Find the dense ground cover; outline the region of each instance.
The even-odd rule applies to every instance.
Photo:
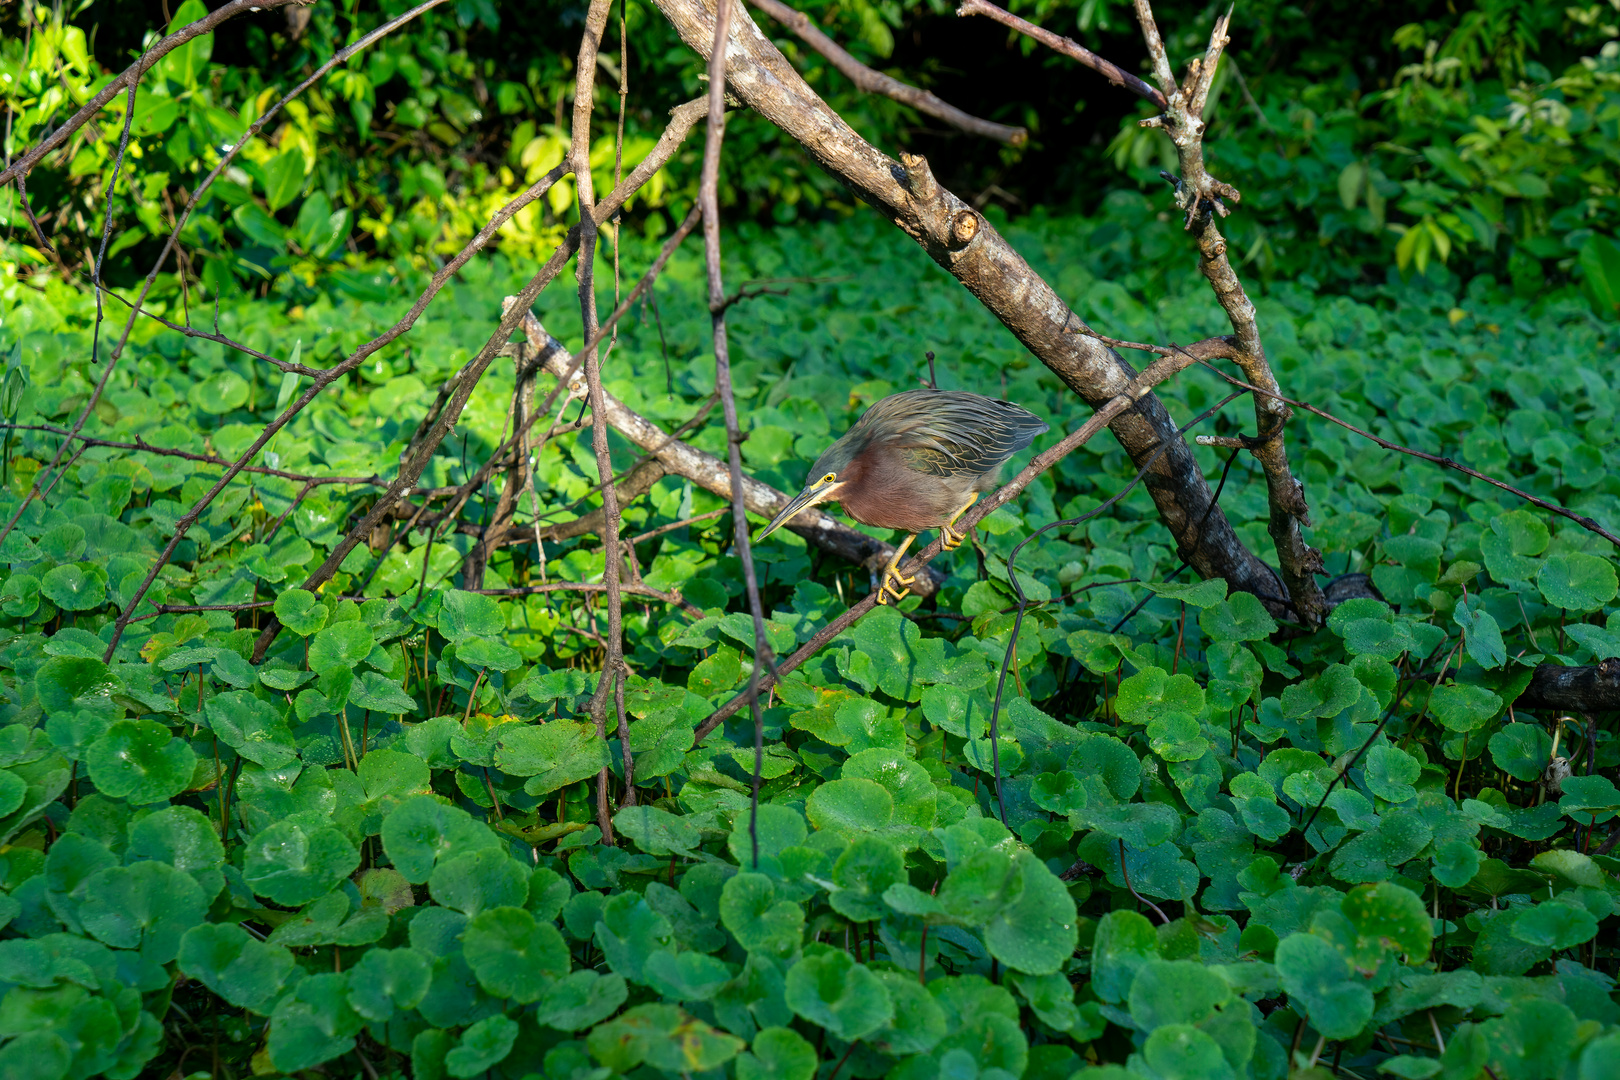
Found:
[[[667,476],[623,511],[641,581],[681,602],[632,597],[625,610],[628,731],[638,805],[627,807],[622,750],[585,713],[602,661],[603,603],[593,591],[497,596],[543,583],[599,585],[605,562],[595,534],[500,547],[471,592],[463,562],[497,504],[500,476],[474,493],[450,528],[380,528],[315,596],[297,587],[373,502],[442,384],[464,365],[576,210],[568,183],[464,270],[410,332],[318,398],[257,459],[206,512],[137,606],[134,595],[183,516],[307,380],[142,317],[64,475],[0,543],[0,1079],[278,1074],[524,1079],[670,1075],[1142,1079],[1614,1080],[1620,1073],[1619,741],[1613,713],[1562,715],[1521,698],[1535,666],[1620,663],[1616,551],[1574,522],[1300,412],[1288,434],[1330,580],[1364,573],[1380,598],[1345,601],[1317,633],[1279,626],[1255,596],[1188,578],[1126,454],[1103,435],[1044,475],[951,557],[939,596],[873,612],[788,678],[766,701],[759,810],[751,810],[755,731],[745,712],[693,745],[696,727],[748,682],[754,637],[724,500]],[[1618,370],[1620,54],[1610,8],[1503,3],[1403,7],[1399,30],[1357,9],[1254,4],[1218,85],[1210,157],[1246,194],[1228,226],[1283,390],[1392,442],[1451,457],[1620,531]],[[160,275],[149,310],[283,358],[328,367],[399,318],[440,263],[511,193],[561,160],[578,11],[462,0],[336,72],[249,146],[181,234],[185,276]],[[730,336],[747,471],[786,490],[872,400],[921,381],[934,352],[940,385],[1012,398],[1051,421],[1040,451],[1089,412],[923,253],[815,170],[774,128],[742,113],[728,135],[726,282],[755,295],[730,309]],[[1188,342],[1225,329],[1158,174],[1166,148],[1119,103],[1074,110],[1073,73],[1057,60],[951,45],[943,5],[809,5],[857,53],[1032,133],[1024,148],[966,147],[885,100],[858,96],[788,37],[816,87],[880,145],[923,147],[1092,327],[1125,340]],[[0,188],[1,515],[10,520],[86,403],[126,312],[109,297],[99,340],[87,281],[119,134],[115,108],[28,181],[54,253],[32,241],[13,187]],[[383,15],[318,8],[301,29],[271,10],[170,55],[142,84],[106,262],[107,281],[130,292],[197,181],[285,85]],[[689,245],[622,326],[603,367],[608,392],[703,449],[723,453],[701,256]],[[0,9],[0,97],[12,156],[73,108],[140,43],[133,3]],[[783,656],[872,587],[866,573],[780,532],[756,548],[772,649]],[[674,102],[701,92],[697,66],[650,9],[631,6],[626,162],[638,160]],[[610,230],[597,264],[602,309],[643,270],[696,184],[693,149]],[[520,535],[589,513],[598,469],[584,429],[547,442],[516,516]],[[421,482],[463,484],[507,434],[515,372],[499,360]],[[1271,558],[1264,478],[1248,455],[1194,448],[1248,547]],[[1127,59],[1121,4],[1017,9]],[[1230,390],[1198,367],[1160,388],[1177,422],[1191,423]],[[580,346],[578,304],[565,279],[534,306],[553,336]],[[1061,87],[1062,105],[983,96],[1011,69]],[[1029,608],[1015,636],[1012,549],[1039,526],[1084,515],[1129,488],[1120,501],[1021,550],[1014,566]],[[1200,47],[1209,12],[1164,4],[1177,59]],[[1187,432],[1235,436],[1252,425],[1240,398]],[[270,609],[284,626],[262,665],[248,662]],[[598,826],[596,776],[606,766],[614,843]],[[615,146],[593,147],[598,191],[611,185]],[[614,466],[627,471],[641,451],[613,435]]]
[[[1011,623],[1005,554],[1031,526],[1089,509],[1130,479],[1123,453],[1101,441],[1071,458],[981,531],[982,557],[959,553],[937,607],[875,612],[787,683],[768,711],[757,863],[748,829],[752,725],[727,725],[691,750],[692,728],[745,680],[752,642],[724,517],[666,534],[637,549],[646,582],[680,592],[700,613],[630,605],[628,711],[642,805],[615,816],[621,847],[599,845],[589,778],[618,755],[579,720],[596,658],[592,597],[487,598],[455,589],[468,536],[401,536],[385,554],[361,550],[313,606],[276,605],[287,627],[263,667],[247,665],[253,613],[166,614],[135,623],[103,666],[113,617],[184,508],[219,470],[194,460],[93,447],[6,543],[4,945],[7,1068],[42,1077],[200,1068],[215,1046],[229,1069],[410,1068],[418,1075],[568,1076],[591,1067],[806,1077],[841,1060],[850,1074],[1064,1076],[1088,1062],[1127,1062],[1143,1077],[1273,1077],[1318,1059],[1364,1075],[1445,1076],[1607,1076],[1614,1059],[1614,859],[1594,854],[1619,803],[1612,732],[1509,709],[1533,662],[1620,656],[1613,553],[1584,531],[1311,418],[1295,436],[1331,572],[1369,571],[1388,602],[1351,601],[1315,636],[1285,637],[1251,596],[1164,581],[1177,562],[1139,489],[1103,516],[1028,550],[1018,564],[1037,606],[1021,634],[998,746],[1007,819],[993,799],[986,717]],[[1446,452],[1617,525],[1612,328],[1576,293],[1530,305],[1493,281],[1392,277],[1356,298],[1276,286],[1259,302],[1280,376],[1299,396],[1395,440]],[[917,381],[930,348],[948,385],[1010,395],[1068,429],[1084,415],[993,321],[892,229],[863,216],[843,226],[740,231],[729,242],[731,279],[809,278],[737,308],[733,327],[749,469],[786,487],[867,401]],[[284,432],[273,449],[281,469],[338,475],[388,474],[429,395],[478,342],[517,275],[501,259],[469,273],[405,340]],[[1180,264],[1178,236],[1142,196],[1120,193],[1095,218],[1024,218],[1009,232],[1093,324],[1126,336],[1187,340],[1218,314]],[[236,603],[288,593],[369,497],[366,485],[324,488],[288,513],[297,484],[255,475],[218,501],[147,603]],[[228,455],[265,421],[279,387],[247,362],[147,323],[89,432],[112,440]],[[609,390],[669,425],[689,417],[713,388],[698,262],[686,252],[661,280],[661,320],[627,323],[607,366]],[[278,304],[221,306],[219,326],[268,351],[328,359],[393,319],[419,275],[379,265],[374,274]],[[59,424],[84,397],[90,301],[69,288],[11,281],[5,318],[31,378],[16,420]],[[786,535],[760,546],[773,646],[784,653],[869,584]],[[426,482],[451,483],[499,437],[511,388],[493,375]],[[542,515],[569,517],[596,475],[587,444],[566,436],[538,458]],[[632,532],[721,508],[720,500],[668,478],[625,511]],[[1264,551],[1264,488],[1239,457],[1221,504]],[[547,547],[551,580],[599,579],[600,549],[591,537]],[[1165,392],[1183,422],[1225,393],[1209,375],[1191,371]],[[52,440],[22,430],[11,437],[9,509]],[[502,549],[485,585],[535,583],[541,574],[531,546]],[[577,338],[571,296],[559,288],[536,308],[553,334]],[[1536,785],[1557,736],[1576,773],[1556,796]],[[1383,731],[1322,803],[1336,772],[1387,716]],[[651,254],[626,242],[627,273]],[[719,448],[712,422],[693,441]]]

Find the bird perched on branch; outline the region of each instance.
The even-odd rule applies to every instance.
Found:
[[[955,550],[966,537],[952,526],[996,482],[1002,464],[1048,429],[1048,424],[1016,404],[967,392],[920,389],[893,394],[873,404],[851,429],[818,458],[802,491],[764,528],[760,541],[810,506],[836,500],[855,521],[875,527],[904,530],[909,534],[887,565],[877,590],[878,603],[900,602],[914,578],[901,576],[897,567],[917,533],[938,528],[944,550]]]

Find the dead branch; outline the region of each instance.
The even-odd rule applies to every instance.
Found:
[[[604,393],[603,410],[609,424],[660,463],[670,475],[678,475],[729,501],[732,489],[727,462],[672,437],[655,423],[628,408],[611,393]],[[814,507],[800,514],[787,528],[814,546],[864,567],[873,575],[879,574],[893,553],[893,546],[846,526]],[[559,377],[568,374],[567,350],[546,332],[539,320],[529,313],[522,324],[532,348],[544,359],[545,370]],[[742,483],[746,511],[767,521],[788,504],[789,496],[744,473]],[[919,576],[911,591],[923,597],[935,595],[945,576],[933,572]]]
[[[860,62],[823,32],[803,13],[778,0],[753,0],[753,5],[792,31],[864,92],[881,94],[943,121],[968,133],[982,136],[1015,146],[1023,146],[1029,134],[1023,127],[1005,125],[975,117],[949,104],[930,92],[901,82]]]
[[[971,206],[938,184],[923,158],[906,154],[897,163],[864,141],[818,97],[754,24],[745,10],[734,15],[727,57],[727,89],[803,145],[814,161],[906,232],[999,318],[1032,353],[1091,405],[1099,409],[1130,388],[1137,372],[1116,353],[1094,339],[1072,332],[1077,321],[1069,307]],[[1149,394],[1115,417],[1111,428],[1138,467],[1159,454],[1145,481],[1166,526],[1200,577],[1223,577],[1235,588],[1267,598],[1275,614],[1290,617],[1290,607],[1275,600],[1288,592],[1276,573],[1245,547],[1219,507],[1209,514],[1212,493],[1195,460],[1157,396]],[[712,45],[714,18],[699,0],[654,0],[690,47],[708,59]]]
[[[1075,60],[1101,74],[1113,85],[1129,90],[1161,109],[1167,107],[1164,95],[1136,76],[1122,69],[1068,38],[1052,33],[984,0],[964,0],[956,13],[961,17],[983,15],[1033,39],[1061,54]]]

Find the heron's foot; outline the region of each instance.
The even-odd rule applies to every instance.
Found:
[[[895,567],[890,566],[885,572],[876,592],[876,602],[881,605],[892,603],[897,605],[910,591],[909,586],[916,580],[915,576],[902,576]]]
[[[957,531],[950,523],[940,526],[941,546],[942,550],[947,552],[956,550],[967,539],[967,530]]]

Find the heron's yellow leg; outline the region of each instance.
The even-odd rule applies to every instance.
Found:
[[[876,594],[876,599],[878,604],[899,603],[909,591],[908,587],[916,577],[902,577],[897,568],[906,551],[916,536],[912,533],[899,545],[880,579]]]
[[[956,521],[979,500],[979,493],[975,492],[951,517],[940,529],[942,551],[953,551],[962,544],[966,536],[965,532],[959,532],[953,528]]]

